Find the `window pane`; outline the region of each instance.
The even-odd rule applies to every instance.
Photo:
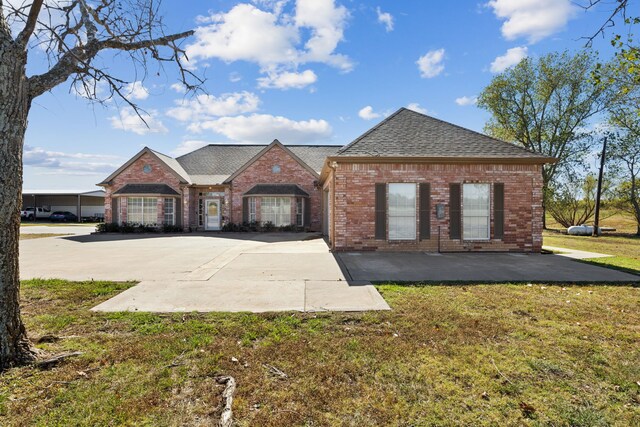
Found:
[[[130,197],[127,201],[127,223],[142,223],[143,219],[143,199],[136,197]]]
[[[485,240],[489,239],[490,188],[489,184],[463,184],[463,238],[469,240]]]
[[[389,191],[388,200],[389,224],[389,240],[412,240],[416,238],[416,184],[388,184]]]
[[[249,207],[249,222],[255,222],[256,220],[256,198],[254,197],[250,197],[248,201]]]
[[[143,224],[157,224],[157,198],[143,198]]]
[[[261,221],[264,223],[271,222],[276,226],[291,225],[291,198],[287,197],[263,197],[261,201]]]
[[[174,212],[174,203],[175,199],[171,198],[165,198],[164,201],[164,223],[168,225],[173,225],[175,224],[174,217],[175,217]]]

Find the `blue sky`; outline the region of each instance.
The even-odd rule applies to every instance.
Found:
[[[167,66],[158,76],[153,66],[146,78],[133,73],[123,57],[104,56],[104,61],[117,75],[130,82],[128,98],[148,112],[148,129],[123,102],[109,102],[105,106],[91,104],[65,84],[33,101],[25,143],[24,189],[60,189],[89,190],[144,146],[175,156],[209,143],[268,143],[275,138],[286,144],[303,143],[346,144],[400,107],[411,108],[480,132],[489,115],[475,106],[475,98],[497,73],[515,64],[525,56],[536,57],[552,51],[581,49],[585,43],[583,37],[594,34],[606,18],[611,2],[585,12],[569,0],[499,0],[469,1],[383,0],[370,2],[342,0],[248,0],[244,2],[187,0],[164,2],[165,22],[171,33],[197,27],[196,35],[183,42],[194,70],[207,78],[205,94],[195,98],[181,93],[175,69]],[[603,60],[610,56],[609,34],[593,43]],[[36,49],[30,58],[31,69],[36,70],[43,59]]]

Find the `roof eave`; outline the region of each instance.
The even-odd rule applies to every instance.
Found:
[[[407,157],[409,156],[329,156],[326,162],[359,163],[426,163],[465,164],[479,163],[482,164],[540,164],[557,163],[558,159],[556,158],[544,156],[528,157],[490,157],[486,156],[478,157],[469,156],[449,157],[419,156]]]

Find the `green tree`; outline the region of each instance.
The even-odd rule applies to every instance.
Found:
[[[568,171],[580,163],[592,143],[591,133],[587,130],[591,118],[604,110],[612,98],[614,91],[604,85],[594,85],[590,78],[596,66],[596,55],[588,50],[571,55],[567,52],[548,54],[538,59],[526,58],[515,66],[494,77],[490,83],[479,96],[478,105],[492,114],[485,128],[485,132],[494,137],[516,143],[531,151],[557,159],[557,163],[544,165],[542,174],[544,187],[543,212],[550,197],[550,184],[560,172]]]
[[[617,108],[611,112],[610,120],[613,125],[618,127],[620,132],[611,138],[609,158],[617,170],[621,183],[618,187],[618,199],[621,203],[621,209],[631,213],[635,218],[637,226],[636,234],[640,236],[640,116],[637,111],[638,106],[634,105],[626,108]]]

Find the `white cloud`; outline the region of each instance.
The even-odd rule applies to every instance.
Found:
[[[187,89],[186,88],[184,84],[180,83],[174,83],[169,87],[176,92],[181,94],[185,94]]]
[[[192,132],[200,132],[204,130],[209,130],[225,136],[231,140],[239,142],[267,143],[277,138],[284,143],[304,143],[327,139],[331,136],[332,128],[326,120],[319,120],[295,121],[284,117],[264,114],[254,114],[247,116],[223,117],[218,119],[192,124],[188,130]]]
[[[298,89],[303,88],[317,81],[317,75],[311,70],[306,70],[299,73],[295,72],[269,73],[266,77],[258,78],[258,84],[260,88],[270,88],[285,89],[294,88]]]
[[[477,97],[473,96],[471,97],[465,96],[460,97],[455,99],[455,103],[460,106],[466,106],[473,105],[477,103]]]
[[[503,35],[506,39],[511,40],[521,37],[527,38],[530,43],[534,43],[564,28],[568,21],[575,13],[578,7],[570,0],[491,0],[486,4],[493,9],[495,15],[504,21],[501,30]]]
[[[345,71],[349,71],[354,67],[347,56],[333,53],[339,43],[343,38],[346,21],[349,16],[347,9],[343,6],[336,6],[334,0],[296,0],[295,22],[298,28],[311,28],[311,36],[305,44],[306,51],[300,57],[301,62],[310,62],[308,61],[327,63]]]
[[[496,57],[494,61],[491,63],[490,68],[491,72],[496,73],[502,72],[508,68],[517,64],[523,59],[528,56],[528,48],[524,46],[508,49],[504,55]]]
[[[120,157],[112,155],[77,153],[67,153],[63,152],[46,150],[40,147],[33,147],[25,144],[23,156],[23,162],[25,166],[52,169],[55,174],[61,173],[83,175],[108,172],[120,166]]]
[[[113,116],[109,118],[111,125],[114,129],[118,129],[135,133],[139,135],[145,135],[149,133],[166,133],[169,131],[158,118],[158,112],[154,110],[150,110],[146,113],[141,112],[142,119],[131,107],[126,107],[119,110],[119,116]]]
[[[180,156],[191,152],[210,144],[209,142],[200,140],[185,140],[180,143],[174,150],[170,153],[175,156]]]
[[[242,80],[242,76],[240,73],[236,72],[233,72],[229,74],[229,81],[233,83],[234,83],[238,82]]]
[[[375,113],[372,106],[366,106],[359,110],[358,115],[359,117],[365,120],[372,120],[378,118],[382,116],[380,113]]]
[[[441,49],[429,51],[418,59],[417,63],[419,67],[420,73],[422,78],[431,78],[435,77],[444,71],[444,66],[442,63],[444,59],[445,53],[445,49],[441,48]]]
[[[426,114],[432,114],[427,109],[422,107],[417,103],[409,103],[406,108],[414,111],[419,113]]]
[[[199,27],[195,30],[195,43],[187,46],[186,53],[191,61],[199,59],[217,58],[229,62],[243,60],[265,65],[294,61],[297,54],[294,46],[299,41],[299,33],[293,24],[279,24],[278,16],[273,13],[263,11],[250,4],[238,4],[227,13],[223,13],[212,15],[208,18],[210,25]]]
[[[168,110],[167,115],[180,121],[200,121],[210,119],[216,117],[234,115],[252,112],[256,111],[260,103],[259,97],[250,92],[245,91],[241,92],[223,94],[218,97],[212,95],[204,94],[199,95],[194,98],[177,100],[175,102],[177,106]]]
[[[353,64],[347,56],[334,52],[344,37],[344,30],[349,14],[345,7],[336,5],[334,0],[296,0],[295,9],[287,13],[282,12],[288,2],[282,1],[256,0],[254,3],[268,10],[263,10],[252,4],[244,3],[238,4],[226,13],[213,14],[207,17],[199,17],[198,21],[204,25],[197,28],[195,34],[195,43],[186,46],[186,55],[194,66],[197,61],[216,58],[226,62],[246,61],[258,64],[262,73],[268,74],[277,70],[280,75],[283,71],[294,72],[300,64],[315,62],[328,64],[346,72],[353,68]]]
[[[392,15],[390,13],[381,11],[380,7],[377,7],[376,11],[377,13],[378,22],[384,25],[387,32],[393,31],[394,27],[394,19]]]
[[[125,97],[130,100],[143,100],[148,98],[149,92],[147,88],[139,81],[134,81],[134,82],[127,84],[123,87],[122,92]]]

